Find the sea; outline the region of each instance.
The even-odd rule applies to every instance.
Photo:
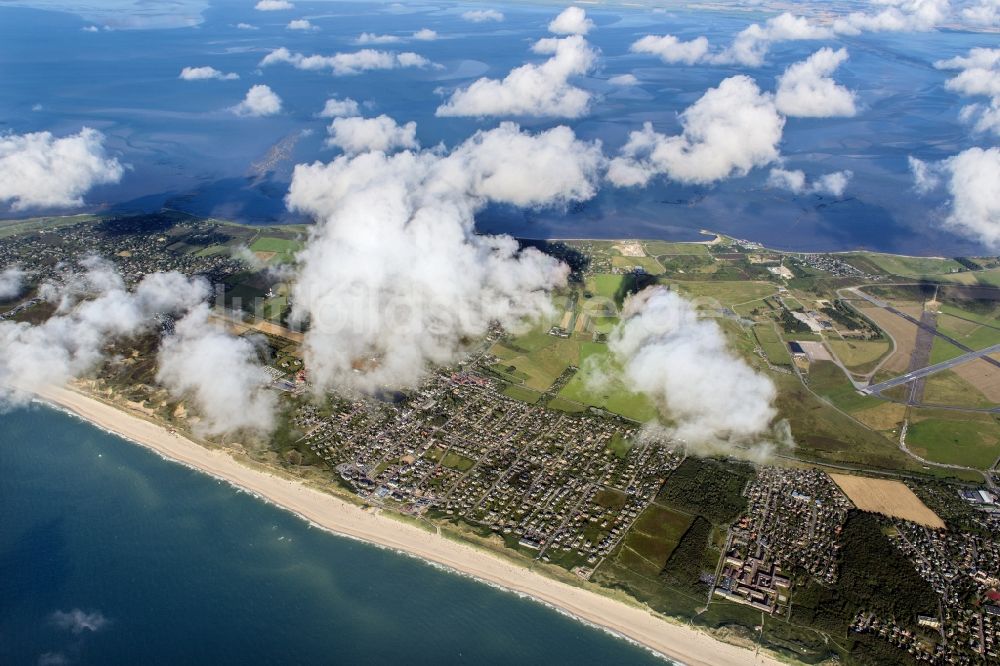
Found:
[[[34,405],[0,414],[0,663],[7,665],[118,664],[508,664],[512,663],[661,665],[668,662],[623,639],[573,619],[545,605],[399,553],[328,533],[285,511],[211,477],[166,460],[144,448],[50,407]]]
[[[962,106],[984,99],[964,98],[944,86],[955,73],[934,68],[935,61],[965,54],[973,47],[996,47],[996,35],[946,29],[928,33],[870,33],[827,40],[776,43],[761,67],[666,65],[652,56],[630,53],[629,46],[642,35],[670,33],[685,41],[705,35],[717,51],[728,45],[739,31],[784,9],[828,15],[830,3],[665,3],[657,8],[624,2],[585,6],[596,27],[586,37],[601,52],[597,68],[573,82],[595,94],[591,112],[580,118],[437,118],[434,111],[451,92],[481,77],[502,78],[514,67],[545,59],[529,50],[533,42],[547,35],[547,24],[568,2],[489,2],[505,16],[502,22],[469,23],[461,14],[486,4],[432,0],[323,2],[296,0],[289,11],[255,11],[254,0],[3,0],[0,9],[0,132],[71,134],[88,125],[105,133],[108,150],[130,167],[119,184],[99,186],[86,195],[87,210],[121,212],[158,210],[162,206],[250,223],[298,222],[283,202],[294,164],[335,159],[337,152],[324,146],[329,120],[317,117],[328,97],[358,100],[363,116],[386,114],[401,123],[415,121],[422,146],[454,146],[475,132],[509,119],[534,132],[565,123],[586,140],[600,140],[610,156],[646,121],[666,135],[681,131],[680,113],[727,76],[748,75],[769,92],[784,69],[824,46],[848,48],[849,57],[833,78],[857,93],[858,114],[851,118],[788,118],[781,146],[785,169],[801,169],[811,178],[846,168],[855,174],[844,196],[797,195],[767,187],[768,167],[712,186],[687,186],[658,179],[643,189],[603,186],[594,199],[566,208],[525,211],[501,206],[483,211],[476,222],[480,230],[532,238],[657,238],[693,241],[704,227],[787,250],[825,251],[861,248],[908,254],[976,255],[985,249],[941,226],[947,210],[947,191],[917,197],[907,157],[936,161],[990,141],[959,120]],[[342,76],[279,65],[260,67],[261,58],[279,46],[304,55],[355,52],[363,48],[415,52],[436,63],[434,67],[377,71]],[[268,84],[283,100],[283,112],[268,118],[238,118],[229,111],[254,84]],[[206,66],[240,76],[231,80],[183,81],[181,68]],[[614,86],[608,80],[623,73],[636,76],[638,86]],[[419,41],[411,36],[422,28],[436,31],[436,41]],[[307,19],[315,30],[289,30],[292,19]],[[362,32],[397,41],[359,44]],[[0,210],[0,217],[25,214]]]

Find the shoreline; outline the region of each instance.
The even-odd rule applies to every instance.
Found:
[[[152,422],[130,414],[74,390],[59,386],[33,390],[38,399],[71,413],[96,426],[150,450],[172,462],[179,463],[223,481],[294,514],[324,530],[403,553],[434,565],[531,599],[686,666],[775,665],[783,663],[768,654],[716,640],[706,632],[658,617],[650,611],[583,588],[563,583],[506,560],[502,557],[351,503],[303,483],[246,465],[225,450],[208,448]]]

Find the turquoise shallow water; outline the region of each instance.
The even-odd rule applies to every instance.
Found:
[[[290,514],[202,474],[165,461],[150,452],[57,411],[37,406],[0,415],[0,664],[477,664],[506,663],[589,664],[665,664],[648,652],[531,601],[429,566],[415,559],[320,531]]]

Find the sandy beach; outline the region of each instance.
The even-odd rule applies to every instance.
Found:
[[[719,641],[696,629],[667,621],[647,611],[588,590],[567,585],[513,564],[489,553],[448,539],[370,510],[364,509],[298,482],[245,465],[225,451],[209,449],[153,423],[129,414],[67,388],[51,387],[34,391],[41,399],[68,410],[96,425],[155,451],[166,458],[192,467],[258,495],[330,531],[401,551],[557,607],[577,618],[612,631],[683,664],[711,666],[782,663],[769,656]]]

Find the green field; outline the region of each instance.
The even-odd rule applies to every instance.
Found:
[[[906,441],[909,448],[918,455],[934,462],[959,465],[987,470],[1000,456],[1000,425],[994,417],[986,414],[947,414],[939,411],[923,410],[929,416],[909,425]]]
[[[497,342],[489,351],[501,360],[491,368],[510,382],[522,384],[524,388],[540,392],[546,391],[559,376],[571,365],[577,365],[580,361],[580,343],[577,339],[556,337],[540,330],[535,330],[507,341]]]
[[[966,270],[961,264],[953,259],[947,258],[919,257],[909,257],[894,255],[874,253],[861,253],[860,255],[888,274],[917,279],[925,277],[945,275],[951,273]]]
[[[99,217],[86,214],[81,215],[42,217],[13,220],[0,220],[0,239],[9,237],[24,233],[46,229],[54,229],[83,223],[93,224],[102,221]]]
[[[652,256],[673,255],[686,255],[709,256],[710,252],[708,245],[701,243],[668,242],[662,241],[645,241],[643,245],[647,253]]]
[[[559,393],[559,397],[569,401],[603,409],[636,421],[645,422],[656,418],[657,412],[655,408],[644,395],[633,393],[626,389],[614,376],[617,372],[605,345],[598,343],[585,343],[581,344],[579,370]]]
[[[930,404],[969,407],[984,407],[993,405],[981,392],[950,369],[933,374],[926,378],[923,398],[923,402]]]
[[[449,451],[440,462],[442,466],[457,470],[461,472],[467,471],[473,467],[475,463],[473,460],[452,451]]]
[[[777,365],[791,365],[791,356],[787,347],[775,331],[771,324],[758,324],[753,327],[753,333],[758,343],[772,364]]]
[[[891,351],[891,344],[886,340],[837,339],[830,337],[828,343],[836,355],[845,366],[851,370],[860,373],[864,373],[872,371],[881,359]]]
[[[541,397],[540,393],[515,384],[508,384],[503,391],[503,394],[514,399],[530,404],[536,404]]]
[[[713,298],[725,306],[731,306],[737,304],[760,299],[774,294],[777,290],[775,285],[767,282],[747,281],[672,281],[680,292],[689,298]]]
[[[303,242],[299,240],[275,237],[265,236],[254,240],[249,249],[254,252],[273,252],[277,254],[268,263],[288,263],[293,261],[296,253],[302,250],[304,246]]]
[[[661,274],[664,270],[663,266],[653,257],[613,256],[611,260],[613,267],[622,269],[637,266],[641,267],[645,272],[651,275],[656,275]]]

